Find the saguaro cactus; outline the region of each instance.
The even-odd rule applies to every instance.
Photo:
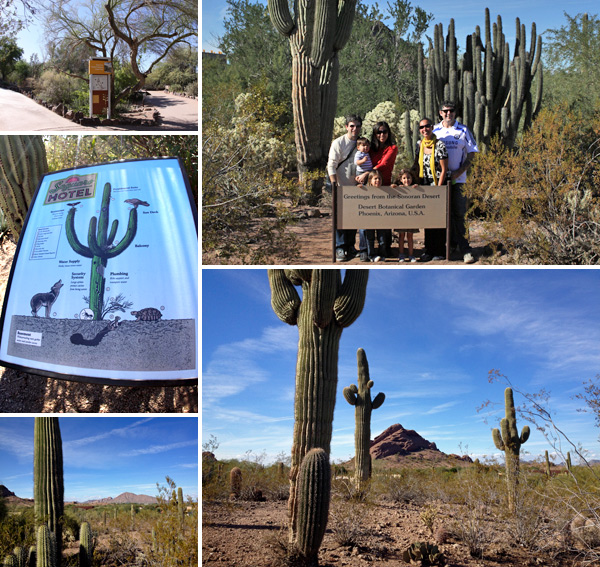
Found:
[[[515,512],[518,482],[521,445],[527,441],[530,435],[530,430],[529,426],[524,426],[520,436],[518,432],[513,392],[509,386],[505,391],[505,411],[506,417],[501,420],[501,431],[495,428],[492,431],[493,440],[497,448],[505,452],[509,510],[513,513]]]
[[[296,368],[295,419],[291,457],[289,510],[290,518],[290,543],[296,543],[297,517],[297,503],[296,484],[300,463],[310,449],[321,448],[329,455],[338,375],[338,357],[339,343],[343,329],[353,323],[361,313],[365,301],[368,270],[347,270],[343,282],[339,270],[304,269],[300,270],[268,270],[272,296],[272,306],[279,319],[291,325],[297,325],[299,332],[298,354]],[[294,287],[302,285],[302,300]]]
[[[57,565],[56,560],[56,554],[54,550],[54,546],[51,531],[46,524],[39,526],[37,534],[36,565],[36,567],[54,567]]]
[[[0,208],[16,241],[19,236],[31,201],[41,178],[48,170],[45,147],[42,136],[0,136]]]
[[[474,34],[466,37],[466,49],[459,63],[454,20],[450,20],[447,36],[444,42],[442,24],[436,24],[434,32],[434,41],[429,43],[428,56],[426,60],[421,47],[419,55],[419,82],[420,116],[437,117],[440,103],[444,100],[453,100],[462,123],[466,124],[473,132],[480,146],[485,146],[496,133],[500,134],[508,146],[513,146],[523,116],[526,129],[541,107],[543,83],[541,57],[542,39],[536,33],[536,25],[532,22],[530,47],[526,49],[526,28],[516,18],[516,40],[512,62],[510,56],[510,49],[503,32],[501,16],[491,27],[489,9],[486,8],[484,38],[478,25]],[[533,80],[537,77],[535,103],[531,93]]]
[[[357,352],[358,374],[358,387],[353,384],[343,390],[344,397],[349,404],[355,406],[355,476],[357,489],[361,490],[370,477],[371,473],[370,439],[371,433],[370,423],[372,410],[380,407],[385,399],[385,394],[380,392],[372,401],[370,391],[375,383],[370,379],[368,362],[365,351],[361,348]]]
[[[92,565],[93,553],[94,547],[92,534],[89,522],[83,522],[80,527],[80,540],[79,563],[80,567],[91,567]]]
[[[242,472],[240,468],[234,467],[230,472],[230,481],[231,495],[236,498],[240,497],[242,486]]]
[[[316,448],[309,451],[303,459],[299,470],[298,485],[298,549],[304,557],[309,565],[317,565],[318,552],[324,536],[327,524],[330,499],[331,483],[331,471],[328,454],[322,448]]]
[[[289,0],[268,0],[269,13],[274,27],[289,39],[292,61],[292,97],[298,166],[301,178],[308,172],[325,166],[331,141],[337,100],[337,86],[339,71],[338,53],[346,44],[350,36],[357,0],[317,0],[313,2],[295,2],[295,14],[291,14]]]
[[[62,445],[58,417],[36,417],[34,425],[34,510],[37,524],[46,524],[56,539],[56,546],[54,564],[60,566],[62,550],[62,520],[64,505],[64,491]],[[38,542],[38,566],[40,561],[39,544]]]
[[[118,220],[113,221],[110,231],[108,231],[109,219],[109,210],[111,195],[111,183],[106,183],[104,187],[99,219],[94,216],[90,219],[87,242],[88,246],[82,245],[76,234],[75,223],[76,207],[70,207],[66,222],[66,234],[69,244],[76,253],[92,260],[90,283],[89,308],[94,312],[94,320],[101,320],[104,302],[105,280],[104,275],[108,260],[121,254],[132,243],[137,231],[137,207],[133,207],[130,211],[128,225],[125,235],[117,244],[113,246],[118,228]]]
[[[545,452],[545,470],[547,478],[550,478],[551,476],[551,470],[550,465],[549,454],[547,450]]]

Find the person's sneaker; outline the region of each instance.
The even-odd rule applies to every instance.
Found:
[[[475,259],[471,252],[468,252],[464,254],[463,258],[463,262],[466,264],[470,264],[475,263],[476,260]]]
[[[337,248],[336,251],[336,261],[340,262],[344,262],[348,261],[348,259],[345,252],[343,248]]]
[[[447,259],[443,256],[437,255],[432,258],[432,261],[441,261]]]
[[[361,251],[360,254],[360,261],[363,262],[369,262],[371,261],[366,251]]]
[[[399,254],[399,262],[407,261],[406,260],[406,255],[402,253],[403,254]]]
[[[416,257],[412,256],[409,256],[407,260],[408,261],[412,263],[416,263],[417,261]]]
[[[377,255],[370,258],[371,263],[372,262],[378,262],[382,261],[382,260],[381,256]]]
[[[421,262],[429,262],[431,259],[430,255],[426,253],[422,253],[424,254],[421,254],[420,259]]]

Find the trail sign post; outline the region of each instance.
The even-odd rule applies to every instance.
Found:
[[[192,197],[186,172],[179,158],[156,158],[84,166],[50,173],[43,176],[31,203],[19,240],[8,283],[0,320],[0,364],[35,374],[77,381],[119,385],[173,385],[198,381],[198,261],[197,210]]]
[[[89,100],[90,116],[104,114],[106,110],[107,118],[111,118],[112,113],[111,92],[111,83],[112,67],[108,58],[95,58],[89,60],[89,84],[90,96]]]
[[[340,186],[333,184],[333,260],[335,264],[335,231],[347,229],[421,229],[446,228],[446,260],[450,257],[450,184],[441,186],[389,187],[355,186]]]

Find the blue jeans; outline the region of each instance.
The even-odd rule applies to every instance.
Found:
[[[466,232],[465,221],[467,210],[467,198],[464,194],[462,182],[451,185],[451,244],[459,247],[459,249],[463,254],[471,250],[469,243],[466,237]]]
[[[336,239],[336,249],[341,248],[345,251],[353,250],[355,244],[356,234],[356,229],[348,229],[346,230],[336,230],[335,241]]]

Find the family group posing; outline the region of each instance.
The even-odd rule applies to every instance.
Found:
[[[422,137],[416,149],[415,160],[410,169],[402,169],[397,176],[397,185],[444,185],[450,181],[451,185],[451,246],[458,247],[466,264],[475,261],[466,236],[465,221],[467,201],[463,191],[467,171],[478,148],[472,134],[466,126],[456,121],[455,103],[446,100],[440,108],[441,123],[434,125],[430,118],[422,118],[419,122],[419,130]],[[331,181],[341,185],[395,186],[392,180],[393,170],[398,151],[393,134],[388,124],[382,121],[375,124],[370,140],[361,136],[362,119],[354,114],[346,118],[346,134],[332,141],[326,170]],[[359,230],[359,252],[361,261],[377,261],[391,256],[392,229],[377,230],[378,248],[375,252],[375,230]],[[445,259],[445,241],[446,229],[425,229],[425,249],[420,257],[421,261]],[[356,230],[336,230],[336,261],[347,261],[356,256],[355,246]],[[413,252],[413,235],[418,229],[399,231],[400,261],[416,261]],[[403,250],[406,237],[408,253]]]

